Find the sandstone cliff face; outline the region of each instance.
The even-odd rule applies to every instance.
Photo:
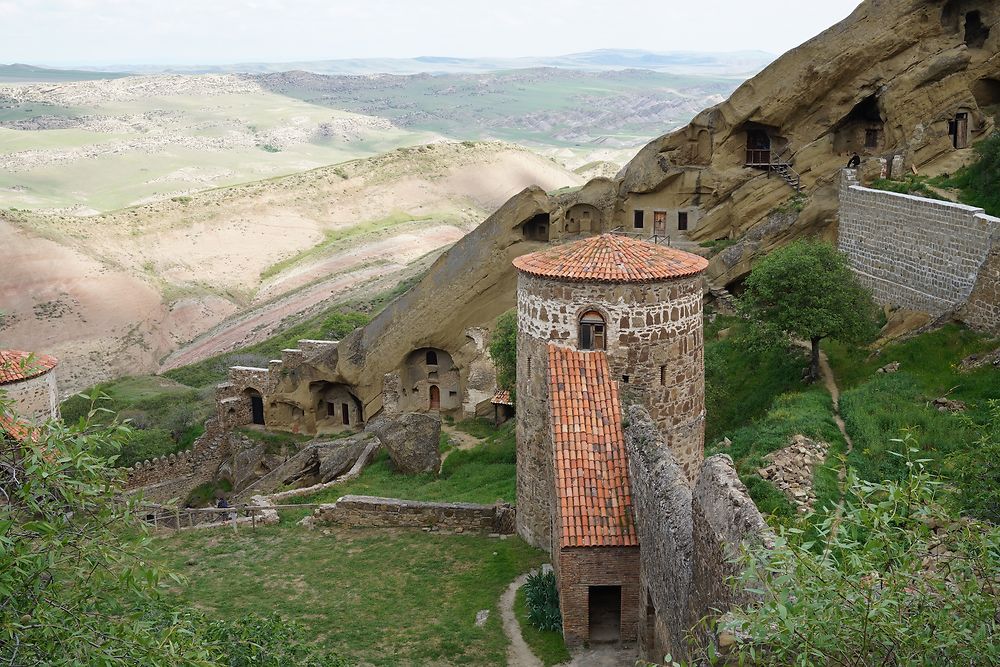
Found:
[[[710,286],[719,287],[737,282],[748,273],[756,257],[801,236],[835,237],[839,171],[855,151],[863,158],[862,174],[900,176],[914,167],[930,174],[972,159],[970,146],[996,129],[994,115],[1000,108],[1000,7],[994,0],[866,0],[850,17],[785,55],[739,88],[728,100],[699,114],[685,127],[652,141],[613,179],[596,178],[578,190],[549,194],[532,187],[515,196],[438,260],[427,276],[363,329],[346,338],[337,349],[307,357],[301,376],[286,379],[278,389],[290,396],[316,377],[349,384],[368,417],[380,409],[382,376],[400,368],[412,351],[431,347],[447,351],[461,370],[463,388],[467,385],[469,364],[482,356],[482,346],[465,334],[470,327],[487,327],[514,304],[516,278],[511,259],[542,247],[540,243],[616,229],[635,231],[635,210],[643,210],[653,215],[640,234],[661,234],[656,215],[673,216],[664,234],[697,250],[694,242],[727,239],[734,243],[713,258],[706,274]],[[795,187],[763,164],[788,163],[803,193],[797,199]],[[679,211],[694,224],[683,231],[677,217]]]

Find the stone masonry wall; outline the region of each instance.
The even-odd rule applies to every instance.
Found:
[[[702,304],[702,280],[698,277],[651,283],[613,284],[566,282],[540,278],[523,273],[519,276],[518,301],[520,340],[528,338],[573,347],[578,347],[579,316],[592,309],[603,314],[607,327],[607,356],[623,394],[642,400],[666,437],[667,443],[689,477],[695,477],[703,457],[704,411],[704,380]]]
[[[621,641],[632,642],[637,638],[639,595],[639,570],[640,550],[636,547],[589,547],[585,548],[564,548],[559,551],[557,574],[559,582],[560,607],[563,611],[563,633],[566,645],[576,646],[589,642],[589,586],[621,586]]]
[[[692,540],[691,491],[686,475],[666,446],[655,424],[643,408],[634,405],[626,408],[624,419],[627,424],[625,435],[628,453],[633,507],[641,550],[641,568],[640,585],[646,595],[640,606],[640,650],[643,658],[656,662],[669,653],[676,656],[684,655],[686,630],[689,624],[687,602],[691,577]]]
[[[688,652],[687,635],[703,618],[747,600],[746,595],[731,588],[726,579],[737,572],[730,559],[739,552],[740,545],[769,539],[770,533],[764,520],[738,478],[732,461],[727,455],[716,455],[704,461],[697,483],[692,489],[651,418],[641,406],[627,407],[625,435],[629,458],[633,505],[640,544],[640,648],[642,657],[656,661],[669,652],[676,658],[686,657]],[[712,640],[702,632],[699,636],[702,643]]]
[[[853,170],[844,170],[841,180],[840,199],[839,248],[847,255],[852,268],[863,284],[871,288],[878,303],[937,315],[952,311],[963,305],[970,296],[992,246],[1000,241],[1000,219],[986,215],[983,210],[975,207],[860,187]],[[981,308],[977,313],[988,313]]]
[[[32,422],[41,422],[58,416],[58,395],[55,370],[51,370],[46,373],[17,382],[6,384],[1,387],[7,394],[8,399],[14,403],[12,407],[15,414]]]
[[[689,618],[692,625],[700,619],[739,604],[746,604],[752,601],[752,596],[741,589],[734,588],[727,583],[728,578],[739,573],[738,566],[730,561],[740,554],[741,545],[758,544],[769,541],[771,533],[764,519],[737,475],[733,461],[728,455],[718,454],[707,459],[692,495],[692,563],[691,584],[688,598]],[[701,630],[702,644],[712,640]]]
[[[512,534],[514,529],[513,508],[506,504],[482,505],[463,503],[439,503],[364,496],[347,495],[330,504],[324,504],[314,510],[313,516],[316,523],[348,527],[398,527],[427,528],[432,530],[456,533],[471,532],[499,534]]]
[[[975,285],[966,304],[959,313],[959,317],[970,326],[976,329],[1000,333],[1000,235],[995,240],[988,257],[981,268]]]
[[[517,339],[516,441],[517,445],[516,467],[517,511],[517,532],[528,544],[552,553],[552,526],[555,495],[553,463],[554,459],[550,421],[547,370],[548,357],[546,341],[530,336],[519,325]],[[523,316],[519,310],[519,319]]]
[[[150,502],[163,503],[175,498],[183,500],[192,489],[215,478],[217,470],[230,451],[227,431],[219,426],[218,420],[208,420],[205,431],[188,450],[139,463],[128,469],[125,490],[131,493],[142,493],[144,499]]]

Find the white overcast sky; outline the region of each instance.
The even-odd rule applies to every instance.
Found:
[[[466,0],[0,0],[0,63],[21,62],[52,65],[169,64],[215,64],[373,57],[412,57],[421,55],[514,57],[564,54],[601,48],[632,48],[659,51],[715,51],[760,50],[778,54],[795,46],[850,14],[860,0]]]

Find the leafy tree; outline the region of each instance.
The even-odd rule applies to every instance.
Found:
[[[814,380],[819,377],[820,340],[829,337],[848,343],[865,340],[875,335],[877,309],[868,291],[860,285],[847,264],[846,258],[827,242],[798,241],[790,245],[773,251],[754,267],[745,282],[745,291],[739,302],[740,311],[749,321],[750,339],[759,345],[768,346],[786,342],[792,337],[809,341],[811,348],[810,378]]]
[[[334,657],[314,655],[295,626],[270,618],[250,617],[233,621],[209,621],[200,614],[171,605],[157,593],[163,574],[150,559],[147,535],[134,504],[121,496],[122,473],[95,452],[115,450],[130,436],[131,428],[115,420],[95,419],[107,409],[97,407],[71,425],[53,421],[31,430],[31,437],[19,441],[0,431],[0,664],[25,666],[44,665],[127,665],[215,667],[219,666],[344,665]],[[0,415],[13,416],[0,391]]]
[[[909,437],[904,441],[908,474],[902,482],[870,483],[851,475],[841,512],[830,511],[811,535],[797,528],[784,529],[770,548],[760,546],[743,554],[743,575],[736,584],[760,596],[758,604],[733,611],[722,624],[738,638],[733,651],[740,664],[789,665],[973,665],[1000,664],[997,582],[1000,578],[1000,528],[950,517],[940,498],[943,485],[910,456],[917,451]]]
[[[515,311],[511,310],[501,315],[498,319],[491,338],[489,350],[497,371],[497,384],[501,389],[511,392],[512,397],[516,387],[517,335],[517,316]]]

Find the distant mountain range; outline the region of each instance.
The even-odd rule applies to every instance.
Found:
[[[623,49],[603,49],[552,57],[487,58],[465,58],[430,56],[411,58],[369,58],[270,63],[264,62],[200,66],[140,65],[88,66],[70,70],[52,69],[20,64],[0,65],[0,81],[57,81],[112,78],[129,74],[173,73],[184,74],[213,73],[268,73],[298,70],[320,74],[363,75],[371,74],[474,73],[545,67],[596,71],[634,68],[682,74],[721,76],[745,78],[761,70],[774,59],[775,55],[759,51],[715,52],[657,52]]]

